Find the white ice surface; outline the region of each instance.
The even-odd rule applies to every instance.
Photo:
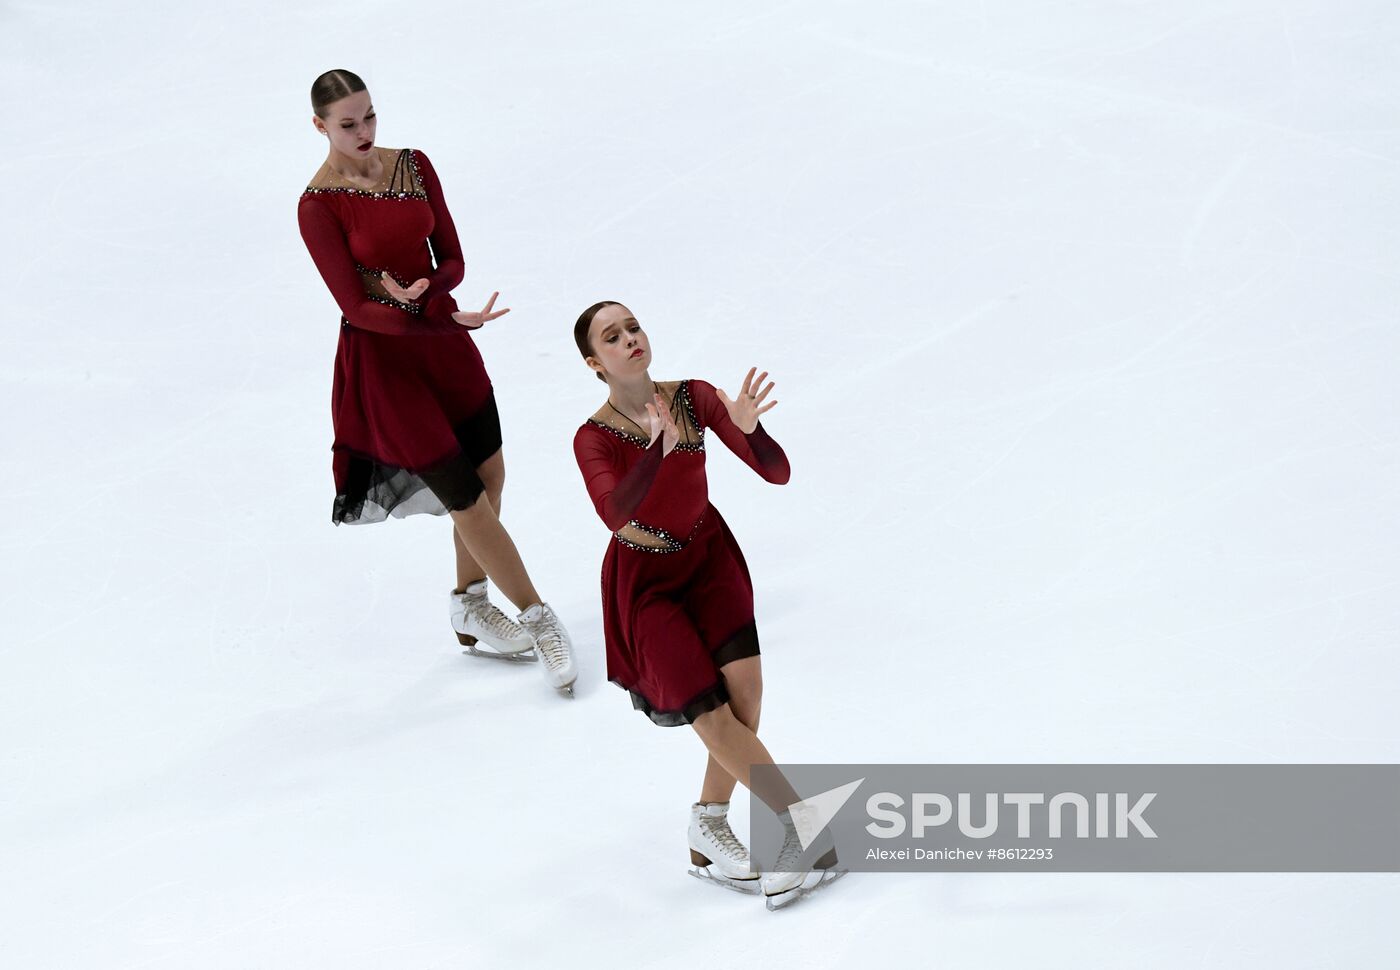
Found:
[[[0,4],[5,290],[0,356],[4,523],[0,608],[0,967],[108,968],[655,967],[705,966],[1374,967],[1393,962],[1400,879],[1392,875],[857,874],[785,914],[685,877],[684,825],[704,761],[692,731],[653,728],[604,677],[597,574],[608,535],[589,505],[568,443],[602,396],[569,337],[577,312],[602,297],[626,301],[652,333],[658,379],[701,376],[732,389],[750,363],[772,368],[781,403],[764,422],[792,457],[792,484],[767,487],[723,450],[710,454],[711,493],[742,542],[755,578],[766,684],[763,735],[781,762],[1398,762],[1400,280],[1400,11],[1390,2],[746,3],[16,3]],[[508,471],[504,516],[542,592],[570,623],[581,659],[580,697],[557,699],[534,672],[462,658],[445,620],[453,564],[446,518],[332,528],[329,390],[339,315],[296,234],[295,199],[325,155],[306,102],[310,80],[332,66],[364,74],[380,113],[379,144],[423,148],[438,168],[468,256],[464,307],[498,289],[512,313],[479,335],[503,413]]]

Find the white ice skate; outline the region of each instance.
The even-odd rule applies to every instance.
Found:
[[[551,686],[570,697],[574,697],[573,686],[577,676],[570,637],[555,613],[546,603],[536,603],[518,616],[519,623],[533,639],[537,653],[543,660],[541,667],[546,680]]]
[[[487,581],[483,579],[467,586],[464,593],[452,592],[450,600],[450,618],[460,643],[467,648],[464,653],[480,657],[518,662],[532,662],[537,660],[534,638],[517,623],[511,620],[488,600],[487,593]],[[478,649],[478,641],[485,643],[491,649]]]
[[[791,816],[792,811],[803,812],[810,811],[809,807],[800,803],[778,814],[784,828],[784,841],[772,872],[762,875],[762,888],[767,908],[771,911],[790,904],[824,885],[834,881],[849,870],[837,867],[837,856],[829,834],[823,831],[809,849],[823,854],[806,870],[802,870],[800,861],[804,851]]]
[[[747,894],[757,894],[760,890],[759,873],[750,871],[749,852],[732,831],[727,820],[728,802],[698,803],[692,805],[688,837],[692,867],[689,871],[691,875],[713,884]]]

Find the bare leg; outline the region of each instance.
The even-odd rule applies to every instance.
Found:
[[[761,661],[759,655],[727,663],[720,671],[730,696],[730,708],[735,718],[756,734],[758,729],[762,690]],[[699,799],[702,803],[730,801],[737,779],[724,769],[712,754],[708,754],[706,768]]]
[[[741,783],[775,812],[781,812],[800,799],[786,779],[779,774],[755,788],[751,778],[752,766],[774,764],[772,757],[753,731],[737,719],[727,704],[699,716],[692,726],[711,754],[724,770]]]
[[[505,473],[502,450],[498,450],[475,470],[485,486],[485,493],[497,517],[499,518]],[[463,592],[468,585],[486,577],[486,573],[464,545],[454,520],[453,533],[457,580],[457,586],[454,592]]]
[[[472,561],[493,581],[498,589],[521,611],[542,600],[530,579],[513,540],[501,524],[487,494],[483,494],[470,509],[450,511],[456,531]],[[485,468],[493,460],[499,459],[499,452],[480,467]]]

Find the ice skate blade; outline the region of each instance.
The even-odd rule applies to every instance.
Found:
[[[574,684],[570,682],[570,684],[554,688],[558,693],[571,699],[575,698],[574,688]]]
[[[534,652],[533,647],[517,653],[505,653],[479,649],[474,646],[470,646],[462,653],[466,655],[515,663],[532,663],[538,661],[538,657]]]
[[[849,871],[843,867],[824,870],[813,870],[801,885],[785,892],[766,897],[766,906],[769,911],[775,911],[788,906],[838,879]],[[814,882],[812,877],[818,873],[822,874]]]
[[[750,895],[758,895],[761,891],[761,880],[757,877],[750,880],[735,880],[716,872],[711,872],[709,867],[696,866],[689,869],[688,873],[704,882],[743,894]]]
[[[519,651],[510,651],[489,647],[485,649],[480,649],[476,646],[479,642],[478,638],[469,634],[454,631],[460,644],[467,648],[462,654],[492,659],[499,659],[518,663],[535,662],[539,659],[533,643]]]

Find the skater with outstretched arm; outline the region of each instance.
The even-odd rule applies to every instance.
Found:
[[[692,805],[688,837],[694,874],[745,892],[762,892],[771,906],[780,905],[834,873],[834,850],[819,859],[813,872],[784,871],[784,860],[795,861],[801,850],[788,810],[799,798],[783,778],[764,787],[751,784],[751,766],[774,764],[757,733],[762,693],[759,641],[753,612],[753,587],[742,552],[723,518],[709,502],[704,465],[708,430],[769,483],[786,484],[790,473],[787,456],[758,421],[777,401],[764,401],[774,385],[750,369],[735,399],[701,379],[655,382],[650,375],[651,353],[648,338],[633,314],[622,304],[607,300],[586,309],[575,324],[575,341],[586,363],[608,386],[608,399],[574,434],[575,456],[596,511],[613,534],[602,565],[603,625],[609,680],[628,691],[634,706],[659,726],[691,725],[709,752],[698,803]],[[752,873],[748,852],[729,826],[726,809],[737,781],[778,813],[787,835],[774,873]]]
[[[298,222],[306,247],[342,312],[332,388],[334,523],[370,523],[421,513],[452,517],[457,580],[449,601],[449,616],[459,640],[474,655],[540,661],[547,683],[571,695],[576,673],[569,633],[534,587],[512,539],[499,520],[504,471],[500,423],[491,382],[470,332],[510,311],[496,308],[494,293],[480,312],[459,312],[450,291],[462,281],[466,266],[435,168],[421,150],[383,148],[375,144],[377,116],[363,81],[350,71],[334,70],[319,76],[312,86],[313,125],[328,142],[328,156],[299,199]],[[491,603],[486,591],[488,576],[520,612],[514,621]]]

